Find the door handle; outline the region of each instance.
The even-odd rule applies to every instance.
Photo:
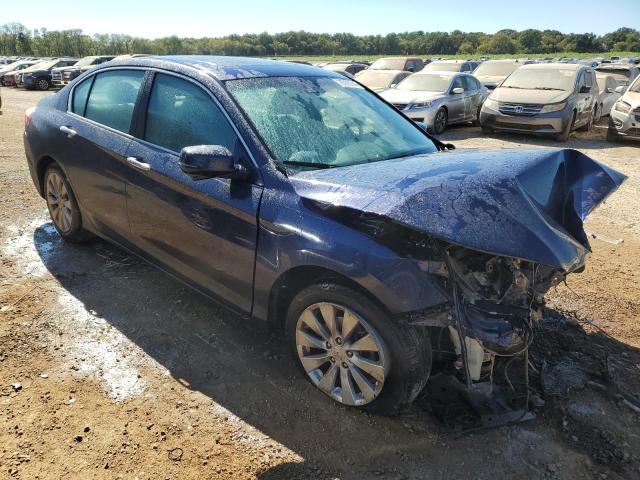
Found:
[[[126,158],[126,159],[129,164],[138,169],[145,171],[150,171],[151,169],[151,165],[143,161],[136,157],[130,156]]]
[[[59,130],[65,134],[66,134],[67,138],[71,138],[75,136],[77,133],[74,129],[68,126],[64,126],[64,125],[59,127]]]

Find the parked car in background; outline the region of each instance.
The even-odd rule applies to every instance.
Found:
[[[15,77],[14,73],[16,74],[19,72],[36,64],[37,62],[33,60],[28,60],[26,61],[18,61],[10,63],[0,70],[0,85],[4,86],[8,86],[15,85]],[[5,83],[5,76],[8,76],[11,75],[11,80],[7,79]]]
[[[595,73],[599,88],[599,92],[598,103],[599,101],[598,113],[596,116],[596,121],[604,116],[608,116],[613,106],[620,97],[621,93],[618,88],[617,82],[613,76],[609,75]]]
[[[431,335],[438,350],[458,360],[453,342],[462,345],[465,381],[472,387],[493,364],[493,355],[513,355],[528,348],[536,321],[544,310],[544,294],[572,273],[583,271],[590,247],[582,227],[585,217],[624,181],[625,176],[575,150],[528,149],[455,150],[434,139],[385,101],[336,73],[314,67],[251,58],[174,56],[125,60],[98,66],[26,112],[24,139],[26,159],[34,184],[60,237],[72,243],[89,239],[91,232],[143,258],[236,313],[239,319],[255,319],[279,329],[302,375],[326,397],[341,404],[380,413],[396,413],[415,399],[428,381],[433,361]],[[81,261],[86,252],[64,249],[74,261]]]
[[[619,86],[617,90],[622,95],[614,105],[610,112],[610,118],[607,135],[607,140],[614,142],[619,140],[624,137],[640,139],[640,75],[634,80],[629,87]]]
[[[396,86],[381,93],[382,97],[397,108],[414,121],[426,123],[429,131],[438,134],[442,133],[448,125],[465,122],[473,122],[477,121],[482,104],[489,94],[488,90],[476,79],[472,75],[464,73],[435,72],[423,71],[409,76],[400,82]]]
[[[598,67],[597,66],[601,63],[596,60],[583,59],[578,62],[578,63],[589,66],[592,68]]]
[[[83,57],[71,66],[58,67],[53,69],[51,73],[52,85],[60,88],[67,84],[72,80],[89,69],[104,62],[112,60],[115,56],[109,55],[105,56],[91,56]]]
[[[470,73],[474,70],[478,63],[478,62],[455,60],[443,60],[432,62],[426,66],[425,65],[425,70],[429,71],[438,72],[461,72]]]
[[[58,58],[35,65],[19,73],[16,77],[16,86],[20,87],[23,86],[27,89],[32,89],[44,91],[48,90],[52,85],[52,80],[51,73],[54,68],[69,66],[74,65],[77,61],[77,59],[69,58]]]
[[[524,64],[516,60],[489,60],[482,63],[476,68],[473,74],[485,87],[491,90],[496,88],[503,80]]]
[[[355,80],[372,90],[377,92],[381,92],[394,86],[412,73],[408,71],[394,70],[377,70],[369,68],[360,72],[360,73],[355,76]]]
[[[370,66],[364,63],[356,62],[341,61],[339,62],[334,62],[328,63],[321,67],[322,68],[340,73],[347,73],[354,76],[359,72],[368,68]]]
[[[598,85],[593,69],[584,65],[551,63],[552,64],[532,64],[519,67],[497,88],[493,91],[482,107],[480,118],[481,127],[486,131],[511,131],[525,133],[553,135],[560,141],[566,141],[573,130],[577,128],[590,129],[597,115]]]
[[[613,76],[616,80],[618,86],[628,86],[634,79],[640,75],[640,67],[628,64],[611,63],[606,65],[599,65],[595,70],[599,73]]]
[[[418,72],[424,68],[424,63],[422,59],[415,57],[389,57],[376,60],[369,68],[372,70],[395,70],[413,72]]]

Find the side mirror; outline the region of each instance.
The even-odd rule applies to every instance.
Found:
[[[408,67],[407,70],[408,71],[413,73],[415,69],[413,68],[415,67]]]
[[[615,92],[620,94],[624,94],[626,87],[624,86],[618,86],[615,90]]]
[[[237,179],[247,178],[248,174],[246,168],[236,163],[231,152],[226,147],[219,145],[200,145],[184,147],[181,152],[179,162],[181,170],[196,180],[218,177]]]
[[[452,89],[451,94],[456,95],[463,94],[464,92],[464,88],[458,87]]]
[[[590,86],[582,85],[584,86],[580,87],[579,93],[583,94],[590,93],[591,89],[591,87]]]

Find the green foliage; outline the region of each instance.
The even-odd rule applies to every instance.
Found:
[[[172,36],[153,40],[116,34],[97,34],[92,37],[85,34],[79,29],[56,31],[41,29],[30,30],[18,23],[8,23],[0,26],[0,55],[65,56],[81,57],[88,55],[129,53],[231,55],[277,57],[295,55],[308,57],[315,56],[326,56],[334,58],[369,58],[384,55],[402,55],[415,54],[424,56],[439,55],[451,56],[462,55],[468,57],[480,54],[499,55],[527,54],[531,55],[557,54],[571,51],[579,54],[607,52],[614,50],[630,52],[640,52],[640,31],[630,28],[623,28],[599,37],[592,33],[576,34],[564,34],[558,31],[529,29],[518,32],[507,28],[491,35],[480,32],[426,32],[422,31],[359,36],[348,33],[328,34],[295,31],[273,34],[269,33],[234,35],[218,38],[183,38]]]

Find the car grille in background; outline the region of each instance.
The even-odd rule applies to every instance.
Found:
[[[62,79],[62,75],[61,72],[53,72],[52,75],[52,80],[55,81],[59,81]]]
[[[526,116],[533,116],[538,114],[542,108],[542,105],[509,103],[501,102],[500,101],[499,108],[500,113],[507,115]]]
[[[404,110],[407,106],[409,104],[405,103],[393,103],[392,105],[399,110]]]

